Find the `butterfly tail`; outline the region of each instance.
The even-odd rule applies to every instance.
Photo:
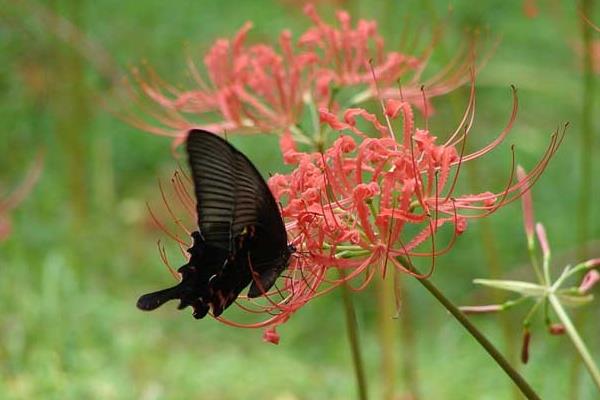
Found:
[[[180,298],[181,294],[181,284],[180,284],[173,287],[158,291],[142,295],[137,302],[137,308],[146,311],[150,311],[156,309],[168,301]]]

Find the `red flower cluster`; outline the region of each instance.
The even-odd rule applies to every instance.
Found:
[[[437,144],[437,138],[427,129],[416,129],[411,106],[405,101],[389,99],[385,103],[385,123],[380,122],[376,116],[361,109],[347,109],[342,120],[326,110],[320,111],[323,129],[329,129],[339,134],[332,146],[323,153],[304,153],[296,151],[292,142],[284,137],[282,144],[283,159],[297,167],[289,175],[275,175],[268,181],[275,196],[283,205],[283,215],[288,223],[288,231],[301,256],[298,261],[304,271],[303,276],[325,277],[324,269],[336,268],[345,270],[342,279],[328,281],[327,287],[362,276],[358,289],[367,285],[378,269],[384,276],[388,264],[403,272],[423,278],[429,276],[433,271],[435,257],[450,249],[456,237],[466,230],[468,219],[487,216],[502,206],[519,198],[535,182],[558,147],[562,136],[554,135],[551,144],[541,160],[531,172],[513,184],[514,164],[506,187],[498,193],[486,192],[477,194],[459,195],[454,192],[462,163],[480,157],[498,145],[510,130],[517,111],[516,96],[512,115],[507,126],[496,139],[482,149],[470,154],[463,154],[473,115],[474,95],[472,90],[471,101],[460,126],[444,143]],[[398,261],[398,256],[407,257],[424,256],[432,259],[430,271],[424,276],[409,270]],[[440,250],[435,242],[435,233],[446,224],[452,225],[454,234],[450,242]],[[377,136],[371,137],[357,125],[357,117],[362,118]],[[392,127],[394,120],[402,117],[402,134],[398,141]],[[431,244],[429,250],[418,250],[428,239]]]
[[[292,173],[286,175],[276,174],[270,178],[269,185],[275,197],[283,206],[282,212],[290,240],[297,250],[277,288],[258,300],[239,297],[237,304],[248,312],[266,316],[258,322],[243,324],[219,318],[223,322],[236,326],[253,327],[266,327],[265,340],[272,342],[279,340],[275,328],[287,320],[294,312],[316,296],[323,294],[344,283],[351,283],[354,291],[366,287],[377,272],[385,276],[388,267],[421,278],[428,277],[434,270],[435,258],[451,249],[456,237],[466,230],[468,219],[487,216],[506,204],[518,199],[536,181],[559,146],[562,136],[555,133],[548,149],[536,167],[514,182],[514,161],[506,186],[498,192],[484,192],[477,194],[456,194],[456,186],[462,163],[481,157],[501,143],[510,130],[517,113],[517,99],[515,94],[512,114],[506,127],[490,144],[470,154],[463,154],[474,116],[474,90],[472,86],[469,104],[458,127],[442,144],[427,128],[416,128],[411,105],[404,100],[388,99],[384,102],[384,120],[362,109],[354,108],[345,110],[340,118],[323,107],[319,112],[321,137],[336,135],[333,144],[322,152],[299,152],[291,134],[282,135],[281,149],[285,162],[296,166]],[[177,173],[173,181],[177,197],[195,219],[193,202],[187,188],[187,180]],[[420,274],[402,264],[399,257],[409,261],[415,257],[426,257],[431,261],[428,273]],[[446,225],[452,226],[453,237],[442,247],[435,243],[436,233]],[[165,198],[170,213],[179,226],[184,228]],[[401,120],[401,132],[397,136],[394,130],[397,120]],[[186,242],[171,234],[185,247]]]
[[[304,7],[313,25],[294,42],[289,31],[281,32],[278,47],[267,44],[246,45],[246,36],[252,25],[247,22],[233,38],[217,40],[204,57],[205,72],[201,72],[191,59],[188,63],[190,73],[197,87],[190,90],[181,90],[163,81],[150,69],[134,71],[142,96],[138,100],[143,117],[129,115],[125,118],[137,127],[155,134],[183,138],[189,129],[198,128],[216,132],[232,132],[241,133],[298,131],[298,125],[307,110],[323,107],[338,109],[335,88],[352,89],[350,106],[375,98],[377,93],[371,69],[371,64],[377,80],[382,86],[382,97],[397,97],[397,81],[411,73],[413,78],[402,84],[406,101],[422,106],[421,85],[427,84],[429,96],[445,94],[467,81],[470,59],[463,54],[463,63],[454,63],[429,81],[419,82],[432,46],[419,58],[398,52],[385,52],[383,38],[379,35],[375,21],[360,20],[352,27],[350,14],[341,10],[337,13],[338,27],[329,25],[320,18],[312,5]]]

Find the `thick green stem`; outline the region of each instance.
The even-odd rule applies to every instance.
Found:
[[[358,336],[358,327],[355,310],[351,296],[350,290],[345,283],[342,287],[342,292],[347,330],[347,334],[350,345],[358,393],[359,400],[367,400],[368,396],[366,379],[364,370],[364,366],[361,354],[359,337]]]
[[[441,293],[433,283],[427,279],[418,279],[419,283],[427,289],[454,317],[488,353],[494,360],[506,373],[527,399],[541,399],[524,379],[510,364],[489,340],[483,335],[453,303]],[[406,267],[418,273],[413,266],[401,259],[402,264]]]
[[[594,382],[600,391],[600,371],[594,362],[586,346],[559,300],[558,299],[555,294],[549,294],[548,298],[557,316],[565,328],[567,333],[589,372]]]

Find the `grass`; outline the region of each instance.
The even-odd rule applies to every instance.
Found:
[[[260,331],[235,330],[210,320],[197,321],[170,305],[150,315],[135,309],[137,295],[170,282],[154,246],[161,233],[150,228],[144,202],[158,203],[157,177],[165,180],[175,166],[165,139],[143,134],[117,120],[101,106],[101,99],[112,101],[107,82],[83,59],[78,90],[63,69],[65,59],[79,57],[18,3],[7,3],[0,24],[0,116],[4,126],[0,143],[0,190],[14,186],[40,147],[46,152],[43,176],[33,192],[12,215],[13,235],[0,245],[0,396],[7,399],[52,398],[144,399],[179,398],[223,399],[258,398],[281,400],[354,398],[355,390],[339,292],[312,302],[281,328],[282,342],[278,347],[262,343]],[[543,150],[552,131],[564,121],[572,122],[564,144],[533,192],[537,219],[545,222],[556,256],[577,248],[573,213],[577,203],[581,74],[575,46],[579,27],[572,4],[561,2],[562,13],[549,6],[533,21],[523,16],[519,5],[506,2],[472,3],[454,0],[442,44],[450,55],[463,38],[463,29],[475,23],[488,32],[484,47],[500,36],[502,42],[476,82],[478,107],[471,145],[487,144],[502,128],[510,112],[510,83],[519,87],[520,113],[509,143],[516,143],[519,162],[530,168]],[[88,35],[103,46],[123,69],[145,59],[171,80],[184,82],[184,42],[200,55],[216,37],[230,35],[247,20],[255,21],[250,40],[272,38],[286,26],[297,32],[309,24],[289,2],[203,2],[153,0],[142,3],[82,2],[74,12],[69,1],[53,2],[61,14],[73,16]],[[412,302],[423,399],[506,399],[511,395],[509,382],[479,347],[416,283],[405,277]],[[453,252],[441,259],[433,281],[459,304],[489,301],[491,295],[475,291],[471,279],[488,276],[476,221],[459,240]],[[566,398],[571,348],[565,337],[548,336],[539,321],[533,333],[531,361],[521,371],[543,398]],[[505,276],[526,274],[527,255],[519,208],[516,203],[490,218]],[[412,26],[433,25],[432,8],[443,17],[449,4],[442,0],[376,7],[356,1],[348,7],[362,16],[379,19],[385,35],[397,39],[406,14]],[[376,323],[377,303],[374,289],[355,295],[371,395],[375,400],[381,393]],[[502,187],[510,164],[508,143],[476,164],[485,189]],[[263,172],[281,169],[276,151],[262,152],[265,144],[275,150],[276,137],[233,138]],[[457,117],[443,98],[434,101],[438,113],[429,123],[442,137],[456,126]],[[476,318],[475,323],[503,348],[497,317]],[[73,183],[73,164],[68,163],[75,153],[79,155],[84,185]],[[600,354],[597,325],[586,328],[593,356]],[[588,376],[581,379],[580,399],[592,399],[596,395]],[[522,309],[508,317],[516,340],[520,340]],[[593,237],[600,235],[600,209],[596,208],[589,217]],[[74,115],[73,92],[83,98],[85,114]],[[592,322],[598,315],[592,308],[576,311]],[[443,66],[443,57],[435,53],[429,72]],[[64,134],[65,126],[80,137],[75,142]],[[394,351],[400,360],[403,349],[399,339]],[[399,394],[407,384],[398,382]]]

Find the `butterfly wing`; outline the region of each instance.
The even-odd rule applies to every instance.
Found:
[[[199,227],[205,242],[219,248],[229,250],[231,245],[231,230],[233,221],[235,205],[235,192],[234,188],[236,156],[233,148],[221,139],[209,132],[198,130],[189,131],[186,148],[191,169],[197,203],[196,207]]]
[[[251,162],[225,140],[209,132],[201,130],[191,130],[188,135],[186,145],[197,202],[198,223],[200,232],[193,232],[194,245],[187,251],[191,254],[189,262],[178,269],[183,280],[174,287],[141,296],[136,306],[143,310],[154,310],[169,300],[180,299],[179,309],[193,306],[195,318],[203,318],[212,306],[213,316],[219,316],[238,296],[243,289],[252,283],[248,293],[249,298],[262,295],[272,286],[282,270],[286,268],[289,256],[286,231],[276,203],[267,185]]]
[[[287,257],[281,257],[287,250],[287,234],[276,201],[263,178],[248,158],[219,136],[203,130],[190,130],[186,144],[197,200],[198,222],[202,236],[207,244],[227,250],[233,255],[240,253],[239,257],[225,264],[220,279],[215,280],[216,296],[224,295],[223,308],[230,304],[244,287],[253,282],[250,293],[255,298],[271,287],[279,274],[287,265]],[[250,269],[255,273],[253,278],[249,273]]]

